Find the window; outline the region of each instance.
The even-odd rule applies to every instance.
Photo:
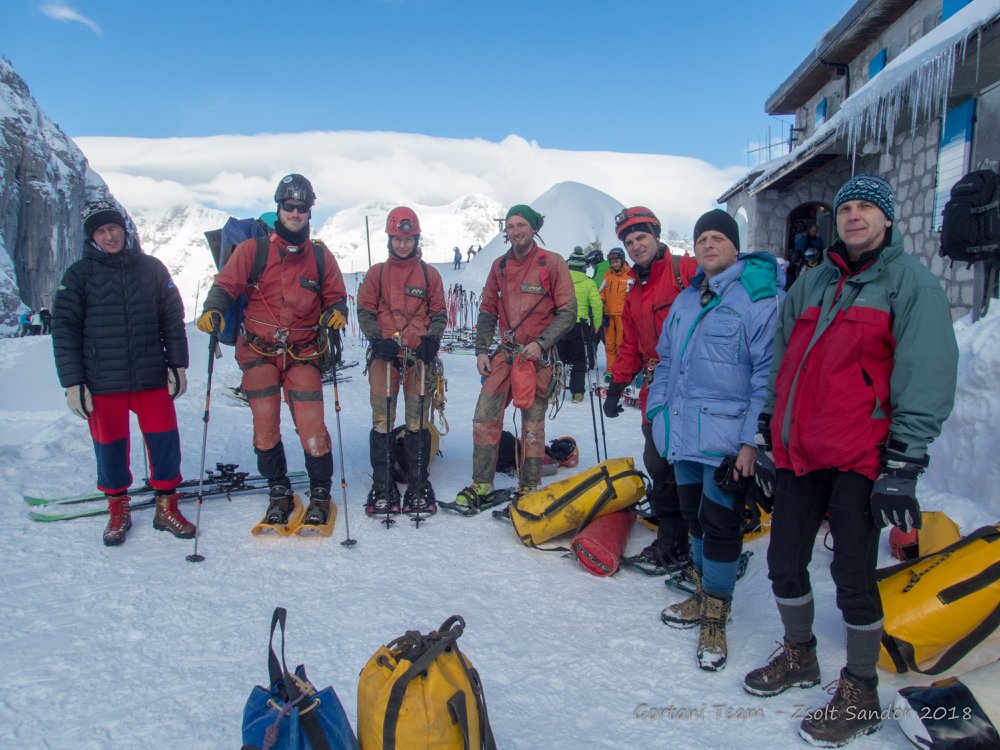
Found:
[[[827,98],[825,97],[816,104],[815,126],[817,127],[825,122],[827,114]]]
[[[970,3],[972,0],[943,0],[941,18],[942,22],[949,18]]]
[[[886,64],[887,52],[885,48],[884,48],[878,52],[869,63],[868,72],[868,79],[870,80],[883,70]]]
[[[973,119],[975,108],[975,99],[970,99],[947,112],[940,138],[938,157],[932,226],[935,231],[941,231],[943,208],[950,196],[950,190],[968,169],[971,147]]]

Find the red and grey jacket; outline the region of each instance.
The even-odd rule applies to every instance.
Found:
[[[523,346],[536,340],[544,352],[550,350],[562,336],[572,328],[577,319],[577,299],[567,263],[560,255],[541,248],[536,243],[524,258],[517,259],[511,250],[493,262],[482,294],[477,327],[476,354],[487,354],[498,323],[501,333],[513,330],[514,342]]]
[[[612,368],[612,378],[614,382],[628,384],[640,371],[647,369],[650,374],[659,360],[656,350],[663,324],[669,314],[673,302],[683,289],[689,286],[698,269],[697,262],[691,257],[672,255],[669,247],[662,245],[665,254],[652,262],[648,279],[644,284],[637,280],[626,293],[622,315],[623,337],[618,349],[618,354]],[[644,416],[649,383],[644,381],[640,394],[640,407]]]
[[[801,277],[789,290],[779,316],[765,411],[771,413],[775,465],[802,475],[814,470],[829,468],[854,471],[873,479],[878,476],[881,452],[888,443],[895,452],[921,459],[952,409],[956,385],[958,353],[947,299],[938,279],[920,262],[903,251],[900,233],[893,227],[890,240],[871,262],[852,274],[835,244],[822,264]]]
[[[390,254],[387,261],[373,265],[366,274],[358,293],[358,320],[362,331],[369,340],[392,337],[398,332],[401,336],[401,345],[412,350],[419,346],[421,336],[429,336],[440,339],[447,323],[442,280],[439,271],[420,260],[419,253],[415,252],[404,259]]]

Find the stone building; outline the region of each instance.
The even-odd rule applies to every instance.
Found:
[[[907,250],[923,260],[942,280],[957,317],[971,308],[982,281],[973,271],[939,257],[941,212],[953,183],[986,160],[1000,160],[1000,0],[858,0],[767,100],[764,111],[773,115],[795,115],[791,152],[751,170],[718,199],[739,222],[747,248],[766,250],[787,258],[792,252],[798,223],[815,224],[826,246],[837,238],[831,203],[839,186],[855,173],[874,172],[886,177],[895,188],[897,222]]]

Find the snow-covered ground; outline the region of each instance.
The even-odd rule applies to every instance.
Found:
[[[200,565],[184,561],[193,544],[153,530],[150,510],[137,511],[126,544],[115,549],[102,546],[103,517],[40,525],[29,520],[21,494],[58,495],[89,491],[95,481],[92,451],[85,424],[67,411],[54,372],[49,337],[0,340],[0,601],[0,649],[5,676],[0,682],[0,748],[197,750],[239,746],[242,708],[253,685],[267,680],[266,651],[270,612],[278,604],[289,608],[288,662],[304,662],[317,686],[333,685],[354,722],[358,672],[377,647],[411,629],[427,631],[457,612],[469,623],[461,645],[483,676],[494,732],[502,748],[799,748],[796,712],[826,702],[820,687],[767,699],[750,697],[739,687],[744,673],[766,661],[781,633],[766,574],[766,538],[752,542],[749,572],[737,587],[727,669],[715,675],[698,670],[694,655],[696,633],[663,627],[658,612],[677,598],[659,580],[624,571],[609,579],[592,578],[571,558],[521,547],[508,524],[486,516],[465,518],[441,512],[418,528],[403,520],[389,530],[361,512],[368,486],[367,385],[358,366],[340,391],[352,550],[339,545],[346,531],[342,512],[332,539],[258,538],[248,532],[267,504],[262,493],[206,501],[201,514]],[[946,509],[966,532],[1000,517],[996,461],[1000,404],[994,380],[1000,364],[1000,313],[973,327],[960,323],[963,377],[956,414],[932,453],[931,469],[921,486],[924,507]],[[439,497],[450,498],[470,480],[471,416],[479,386],[472,357],[446,353],[450,431],[430,472]],[[220,396],[221,387],[239,380],[230,349],[216,367],[206,465],[225,460],[253,470],[250,410]],[[190,326],[189,393],[177,402],[184,448],[183,474],[195,478],[199,467],[207,361],[207,338]],[[812,566],[823,682],[834,679],[843,661],[843,635],[821,534]],[[566,405],[547,429],[547,438],[573,434],[582,448],[581,468],[595,459],[591,413],[588,402]],[[640,455],[639,412],[632,408],[604,425],[612,455]],[[909,747],[895,723],[888,721],[881,732],[851,745],[859,749]],[[888,706],[896,689],[928,679],[881,673],[880,699]],[[303,458],[286,414],[284,438],[292,469],[302,468]],[[959,666],[959,673],[1000,654],[995,640]],[[644,547],[652,533],[636,526],[629,541],[629,553]],[[349,340],[345,359],[364,359],[359,343]],[[131,463],[141,478],[141,446],[133,442]],[[337,435],[329,387],[328,427]]]

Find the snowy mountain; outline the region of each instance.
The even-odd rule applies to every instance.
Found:
[[[23,298],[34,309],[49,304],[58,279],[74,259],[81,244],[80,208],[87,199],[108,194],[106,184],[89,166],[83,153],[40,108],[24,82],[7,60],[0,58],[0,181],[4,185],[0,195],[0,252],[6,257],[0,261],[0,333],[13,331]]]
[[[454,247],[460,247],[464,259],[467,247],[484,245],[498,233],[497,218],[503,219],[505,209],[498,201],[479,195],[469,195],[443,205],[434,206],[412,203],[406,204],[416,212],[421,226],[421,245],[424,260],[433,263],[446,263],[452,261]],[[366,221],[367,217],[372,262],[377,262],[385,256],[387,237],[385,233],[385,221],[388,214],[398,203],[374,201],[338,212],[327,220],[318,230],[314,228],[314,235],[325,241],[334,253],[344,273],[363,271],[368,268],[368,246],[366,240]]]

